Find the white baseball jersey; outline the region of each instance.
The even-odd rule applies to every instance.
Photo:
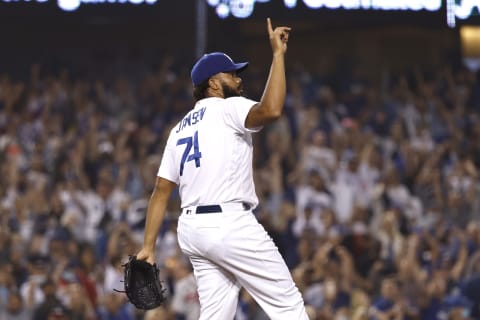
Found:
[[[231,202],[245,202],[256,208],[258,199],[255,193],[253,178],[252,158],[253,148],[251,134],[262,128],[251,129],[245,128],[245,121],[249,111],[256,102],[243,97],[218,98],[210,97],[197,102],[193,109],[171,130],[157,175],[178,184],[181,198],[182,208],[190,206],[219,204]]]

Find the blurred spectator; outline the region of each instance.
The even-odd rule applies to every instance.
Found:
[[[41,303],[37,303],[38,306],[35,309],[33,313],[33,319],[36,320],[53,318],[58,315],[59,317],[68,318],[68,312],[65,307],[62,303],[57,297],[57,287],[52,279],[47,279],[41,284],[43,296],[44,297]]]
[[[32,313],[28,309],[24,308],[24,304],[21,296],[18,292],[12,291],[8,296],[8,300],[6,305],[1,309],[3,310],[0,314],[0,320],[28,320],[32,319]]]
[[[45,301],[45,289],[51,289],[52,282],[48,281],[49,265],[49,257],[43,256],[37,254],[33,254],[28,257],[28,271],[29,275],[27,280],[22,284],[20,288],[20,292],[22,296],[22,299],[26,302],[26,306],[32,310]]]
[[[401,300],[402,298],[399,293],[398,285],[394,279],[390,278],[386,278],[382,280],[381,287],[380,296],[373,301],[372,304],[371,314],[373,319],[377,320],[388,319],[396,319],[400,320],[404,318],[405,310],[406,309]]]
[[[367,66],[319,61],[314,69],[300,62],[290,65],[286,105],[282,120],[253,137],[259,146],[254,157],[256,190],[262,204],[255,212],[280,249],[307,304],[307,310],[312,319],[409,320],[480,319],[480,157],[479,74],[446,61],[435,68],[415,67],[385,73],[381,83],[366,75]],[[188,61],[176,55],[155,54],[155,62],[124,59],[108,62],[92,60],[86,62],[95,73],[78,73],[79,60],[54,70],[43,64],[33,64],[27,77],[11,74],[0,74],[0,273],[0,319],[195,319],[198,314],[194,277],[187,261],[177,256],[176,223],[180,212],[178,192],[173,194],[157,244],[157,262],[171,291],[169,302],[161,308],[145,312],[134,309],[116,289],[122,289],[122,263],[137,250],[143,239],[145,211],[168,132],[192,105]],[[266,318],[247,292],[242,293],[236,318],[257,320]],[[258,93],[260,71],[255,69],[244,91],[254,95]]]
[[[145,314],[144,320],[168,320],[172,319],[167,310],[166,311],[164,307],[160,307],[155,309],[147,311]]]
[[[98,301],[99,290],[97,282],[100,278],[100,273],[102,272],[103,266],[101,266],[95,256],[95,252],[93,246],[86,244],[80,248],[79,255],[79,259],[78,264],[76,268],[75,275],[79,283],[83,288],[86,298],[88,298],[90,303],[94,308],[97,307]]]

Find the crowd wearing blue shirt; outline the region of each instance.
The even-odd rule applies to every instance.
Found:
[[[480,319],[480,112],[480,73],[447,60],[442,66],[412,67],[372,76],[367,66],[352,64],[315,68],[291,62],[287,72],[287,95],[283,118],[254,135],[254,177],[260,204],[254,211],[279,248],[304,298],[311,319],[422,319]],[[145,212],[168,133],[193,106],[189,61],[167,53],[156,57],[155,63],[133,60],[93,63],[89,71],[69,66],[31,64],[28,75],[0,74],[0,319],[149,319],[149,314],[134,309],[116,289],[122,289],[122,263],[142,246]],[[157,259],[173,300],[180,276],[172,266],[182,260],[176,241],[176,220],[181,211],[177,192],[171,199],[157,245]],[[259,100],[268,72],[253,63],[242,75],[247,97]],[[264,315],[246,291],[241,293],[236,319],[266,319]],[[156,312],[155,319],[188,319],[188,312],[169,303]],[[189,303],[196,304],[190,292]]]

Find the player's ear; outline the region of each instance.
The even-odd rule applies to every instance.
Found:
[[[212,77],[208,80],[209,86],[210,88],[214,90],[219,90],[221,88],[220,81],[214,77]]]

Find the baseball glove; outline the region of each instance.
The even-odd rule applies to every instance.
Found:
[[[130,302],[138,308],[145,310],[153,309],[161,305],[166,299],[165,289],[163,287],[159,279],[159,270],[156,264],[152,265],[145,261],[136,259],[136,256],[130,256],[129,260],[123,265],[124,269],[124,286],[126,295]]]

